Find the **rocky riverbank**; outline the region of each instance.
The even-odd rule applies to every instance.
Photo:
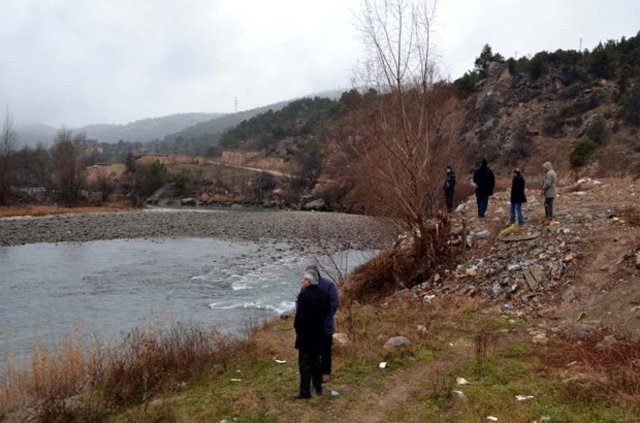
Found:
[[[209,237],[253,241],[274,240],[288,240],[298,248],[312,250],[317,248],[330,250],[348,248],[364,249],[388,246],[391,239],[391,232],[378,220],[364,216],[348,214],[290,211],[210,210],[171,210],[147,209],[127,212],[56,215],[58,216],[4,218],[0,219],[0,245],[7,246],[43,242],[86,241],[106,239],[155,238],[170,237]]]

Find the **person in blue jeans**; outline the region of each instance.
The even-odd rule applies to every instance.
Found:
[[[509,225],[513,224],[517,221],[518,225],[524,225],[524,220],[522,210],[522,204],[527,202],[525,192],[525,180],[518,168],[513,169],[514,175],[512,179],[510,202],[510,216]]]
[[[473,182],[475,186],[475,192],[478,210],[478,217],[484,218],[487,208],[488,208],[489,198],[493,193],[495,186],[495,176],[489,167],[486,159],[483,159],[479,168],[473,173]]]

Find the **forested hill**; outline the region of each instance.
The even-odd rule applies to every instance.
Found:
[[[640,122],[640,35],[600,44],[591,51],[559,50],[552,52],[540,52],[531,57],[506,58],[485,45],[470,71],[452,83],[442,83],[452,95],[450,108],[440,135],[452,143],[461,143],[464,152],[460,165],[465,169],[472,167],[478,158],[485,157],[499,167],[520,166],[538,169],[540,160],[554,160],[559,168],[570,168],[587,172],[640,174],[640,146],[637,133]],[[336,154],[336,148],[323,148],[341,136],[349,136],[349,130],[367,124],[366,104],[374,104],[365,97],[381,95],[372,90],[365,94],[352,89],[336,101],[318,98],[296,101],[278,111],[270,110],[244,121],[220,137],[219,149],[229,148],[258,151],[290,160],[298,149],[321,155],[325,164],[332,161],[327,155]]]

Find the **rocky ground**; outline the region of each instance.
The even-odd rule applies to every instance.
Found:
[[[458,241],[466,244],[465,260],[456,267],[435,275],[431,280],[397,295],[419,295],[426,301],[453,293],[480,297],[489,301],[489,311],[519,318],[540,317],[547,320],[551,329],[569,325],[571,331],[588,332],[593,328],[604,326],[640,339],[640,182],[629,180],[611,179],[599,181],[587,180],[582,183],[564,187],[555,203],[556,212],[553,221],[545,222],[542,200],[534,189],[527,192],[528,203],[524,207],[526,223],[517,234],[498,236],[508,220],[508,194],[501,191],[491,198],[487,219],[475,218],[475,204],[472,198],[454,214],[454,229],[464,219],[471,235]]]
[[[41,242],[85,241],[105,239],[176,237],[210,237],[256,241],[278,239],[292,242],[296,248],[329,250],[349,248],[379,248],[389,244],[390,232],[377,220],[362,216],[349,214],[293,211],[215,210],[211,209],[172,211],[157,209],[148,209],[139,211],[108,213],[74,214],[38,217],[0,218],[0,245],[7,246]]]

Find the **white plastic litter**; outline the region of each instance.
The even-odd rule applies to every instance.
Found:
[[[383,369],[387,367],[387,362],[380,362],[378,366],[381,369]]]
[[[284,364],[288,361],[279,359],[274,359],[274,361],[278,364]]]
[[[463,399],[467,397],[465,395],[462,391],[458,390],[453,390],[452,392],[456,394],[459,398]]]
[[[494,416],[487,416],[487,420],[494,422],[497,422],[498,420],[498,418]]]
[[[519,394],[521,395],[516,395],[517,402],[518,401],[524,401],[529,400],[534,398],[534,396],[532,395],[523,395]]]
[[[462,377],[456,377],[456,383],[459,385],[464,385],[469,384],[469,381]]]

